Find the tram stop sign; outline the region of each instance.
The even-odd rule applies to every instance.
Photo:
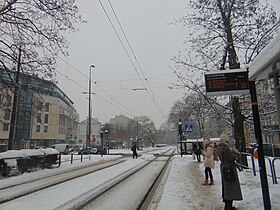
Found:
[[[249,93],[248,73],[247,70],[236,69],[232,69],[230,70],[224,70],[213,72],[205,73],[206,92],[208,96],[223,95],[230,95],[245,94]]]

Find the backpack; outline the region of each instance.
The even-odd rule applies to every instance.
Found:
[[[218,161],[219,160],[217,150],[215,148],[213,151],[213,157],[214,161]]]

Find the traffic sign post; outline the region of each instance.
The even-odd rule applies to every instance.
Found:
[[[178,131],[180,142],[180,151],[181,149],[180,153],[181,157],[183,156],[183,152],[182,149],[183,151],[182,142],[182,133],[183,135],[182,123],[181,119],[179,119],[178,126]]]
[[[186,124],[185,127],[185,132],[193,132],[193,125],[191,124]]]

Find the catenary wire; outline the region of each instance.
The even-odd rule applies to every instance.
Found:
[[[133,50],[125,32],[114,9],[112,4],[111,4],[110,0],[108,0],[110,6],[116,19],[123,34],[129,47],[140,70],[145,81],[146,81],[149,91],[150,89],[151,94],[148,92],[153,102],[164,118],[165,116],[161,109],[153,91],[151,87],[148,82],[147,78],[146,78],[139,62]],[[128,53],[123,43],[120,38],[120,37],[113,24],[106,10],[100,0],[99,1],[109,21],[121,43],[124,48],[125,48],[125,52]],[[140,75],[139,74],[136,67],[132,61],[129,55],[128,55],[130,60],[134,67],[144,87],[146,88]]]

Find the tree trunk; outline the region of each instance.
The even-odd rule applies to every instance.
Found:
[[[221,67],[225,67],[225,56],[227,55],[228,57],[229,69],[240,69],[240,63],[234,46],[233,39],[230,15],[231,12],[229,8],[222,8],[221,2],[219,0],[218,4],[220,9],[221,15],[223,17],[226,36],[227,42],[227,53],[224,53],[224,56],[222,60],[223,62],[221,66]],[[236,148],[241,152],[245,152],[246,150],[245,138],[244,131],[244,122],[245,120],[240,108],[240,104],[237,96],[233,97],[232,104],[234,123],[233,128],[234,132],[235,144]],[[247,158],[246,156],[242,156],[242,164],[247,165]]]

